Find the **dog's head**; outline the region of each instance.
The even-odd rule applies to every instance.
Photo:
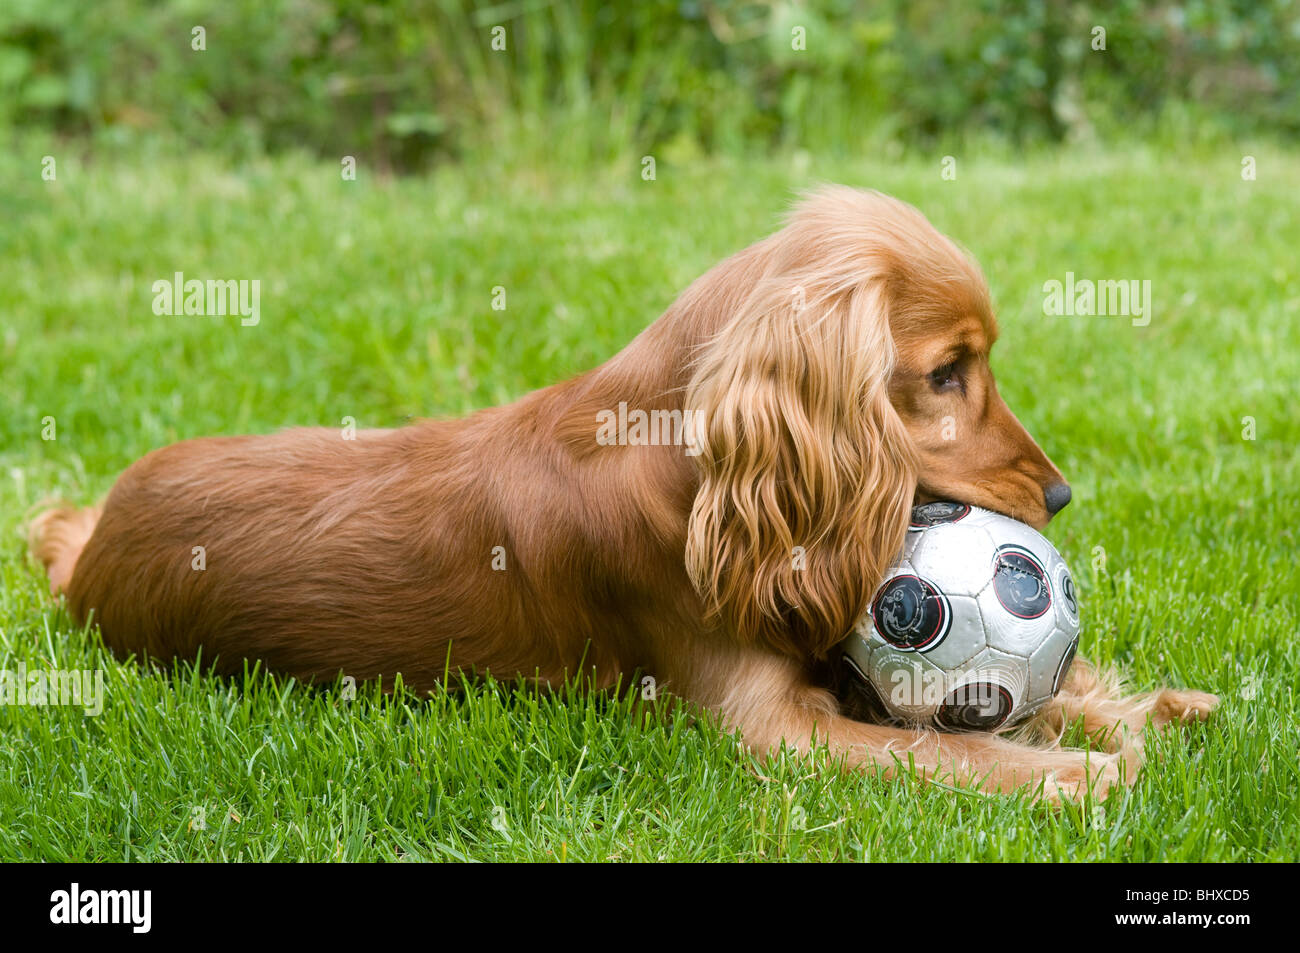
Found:
[[[888,318],[895,355],[888,387],[891,404],[906,428],[917,459],[917,500],[951,499],[997,511],[1041,529],[1070,499],[1070,489],[1062,475],[999,396],[988,358],[999,333],[984,280],[976,264],[910,206],[881,196],[882,210],[898,250],[891,267]]]
[[[885,570],[900,551],[912,503],[941,497],[990,508],[1041,528],[1069,499],[1069,487],[996,392],[988,356],[998,333],[984,280],[971,259],[909,205],[877,193],[832,186],[802,202],[785,228],[707,280],[720,299],[739,302],[698,356],[685,403],[697,412],[696,457],[700,478],[688,535],[687,565],[697,589],[736,634],[792,654],[822,656],[853,627]]]

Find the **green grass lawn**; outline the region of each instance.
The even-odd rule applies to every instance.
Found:
[[[1297,727],[1300,390],[1300,155],[1259,154],[1259,180],[1242,182],[1239,153],[1172,155],[1149,149],[1018,161],[961,159],[956,182],[941,179],[939,161],[667,165],[645,183],[638,164],[590,173],[448,169],[424,180],[343,182],[335,164],[288,159],[235,168],[210,159],[59,160],[57,181],[41,181],[39,149],[0,157],[0,669],[104,669],[107,695],[102,715],[55,707],[0,707],[0,857],[54,860],[297,859],[1295,860],[1300,854],[1300,731]],[[364,685],[356,699],[262,675],[226,682],[187,670],[158,674],[114,659],[52,603],[25,553],[20,531],[31,508],[48,494],[93,503],[140,454],[182,438],[314,425],[398,426],[409,417],[455,415],[520,396],[612,356],[711,263],[773,230],[795,190],[826,180],[878,187],[911,201],[980,259],[999,307],[1003,338],[993,354],[1002,394],[1072,483],[1075,500],[1047,532],[1075,569],[1084,611],[1083,654],[1125,667],[1140,690],[1166,684],[1217,691],[1224,702],[1210,724],[1177,729],[1150,745],[1151,767],[1103,807],[1045,805],[826,770],[823,757],[756,764],[707,723],[571,691],[547,698],[491,683],[457,696],[383,698]],[[244,328],[237,317],[155,317],[150,284],[178,270],[190,277],[261,279],[261,323]],[[1145,328],[1124,317],[1045,317],[1042,285],[1075,277],[1150,279],[1155,313]],[[495,287],[506,288],[507,310],[491,309]]]

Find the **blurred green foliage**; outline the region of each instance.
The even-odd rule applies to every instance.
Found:
[[[806,3],[670,0],[615,4],[591,0],[510,0],[493,5],[435,0],[7,0],[0,7],[0,135],[20,127],[118,142],[154,136],[226,151],[303,148],[328,156],[357,154],[393,169],[418,168],[436,160],[515,149],[577,160],[654,152],[674,156],[782,148],[847,151],[890,142],[934,148],[988,132],[1014,143],[1082,139],[1182,123],[1199,135],[1268,135],[1289,139],[1300,133],[1300,4],[1291,0],[1190,0],[1186,2],[1011,0],[812,0]],[[193,49],[193,28],[203,27],[205,50]],[[497,27],[506,49],[492,48]]]

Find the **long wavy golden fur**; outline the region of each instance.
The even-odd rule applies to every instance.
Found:
[[[639,672],[723,719],[754,752],[827,743],[849,766],[892,771],[909,761],[924,775],[1005,791],[1027,785],[1053,798],[1132,779],[1147,726],[1208,714],[1214,696],[1168,691],[1126,699],[1081,661],[1061,696],[1028,730],[1037,740],[904,729],[854,719],[837,688],[836,646],[852,628],[900,546],[914,501],[952,497],[1042,526],[1069,498],[1069,486],[998,396],[987,359],[998,332],[984,281],[971,259],[910,206],[879,193],[830,186],[803,199],[784,228],[707,272],[620,354],[586,374],[466,418],[349,435],[321,427],[261,436],[191,439],[150,453],[124,472],[99,510],[52,509],[32,524],[31,549],[79,619],[93,616],[112,650],[164,659],[202,657],[223,672],[239,672],[247,658],[307,680],[401,677],[416,689],[433,688],[448,672],[524,676],[547,685],[579,675],[605,687]],[[1059,748],[1060,732],[1078,719],[1099,741],[1092,753]]]

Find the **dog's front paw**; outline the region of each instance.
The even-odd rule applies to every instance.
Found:
[[[1154,726],[1160,728],[1175,722],[1204,721],[1218,705],[1220,700],[1216,695],[1200,691],[1165,689],[1157,694],[1150,716]]]
[[[1064,801],[1082,802],[1089,794],[1097,801],[1104,800],[1112,791],[1135,783],[1136,769],[1119,753],[1085,752],[1071,752],[1077,760],[1073,763],[1052,773],[1043,787],[1042,796],[1050,803],[1059,804]]]

